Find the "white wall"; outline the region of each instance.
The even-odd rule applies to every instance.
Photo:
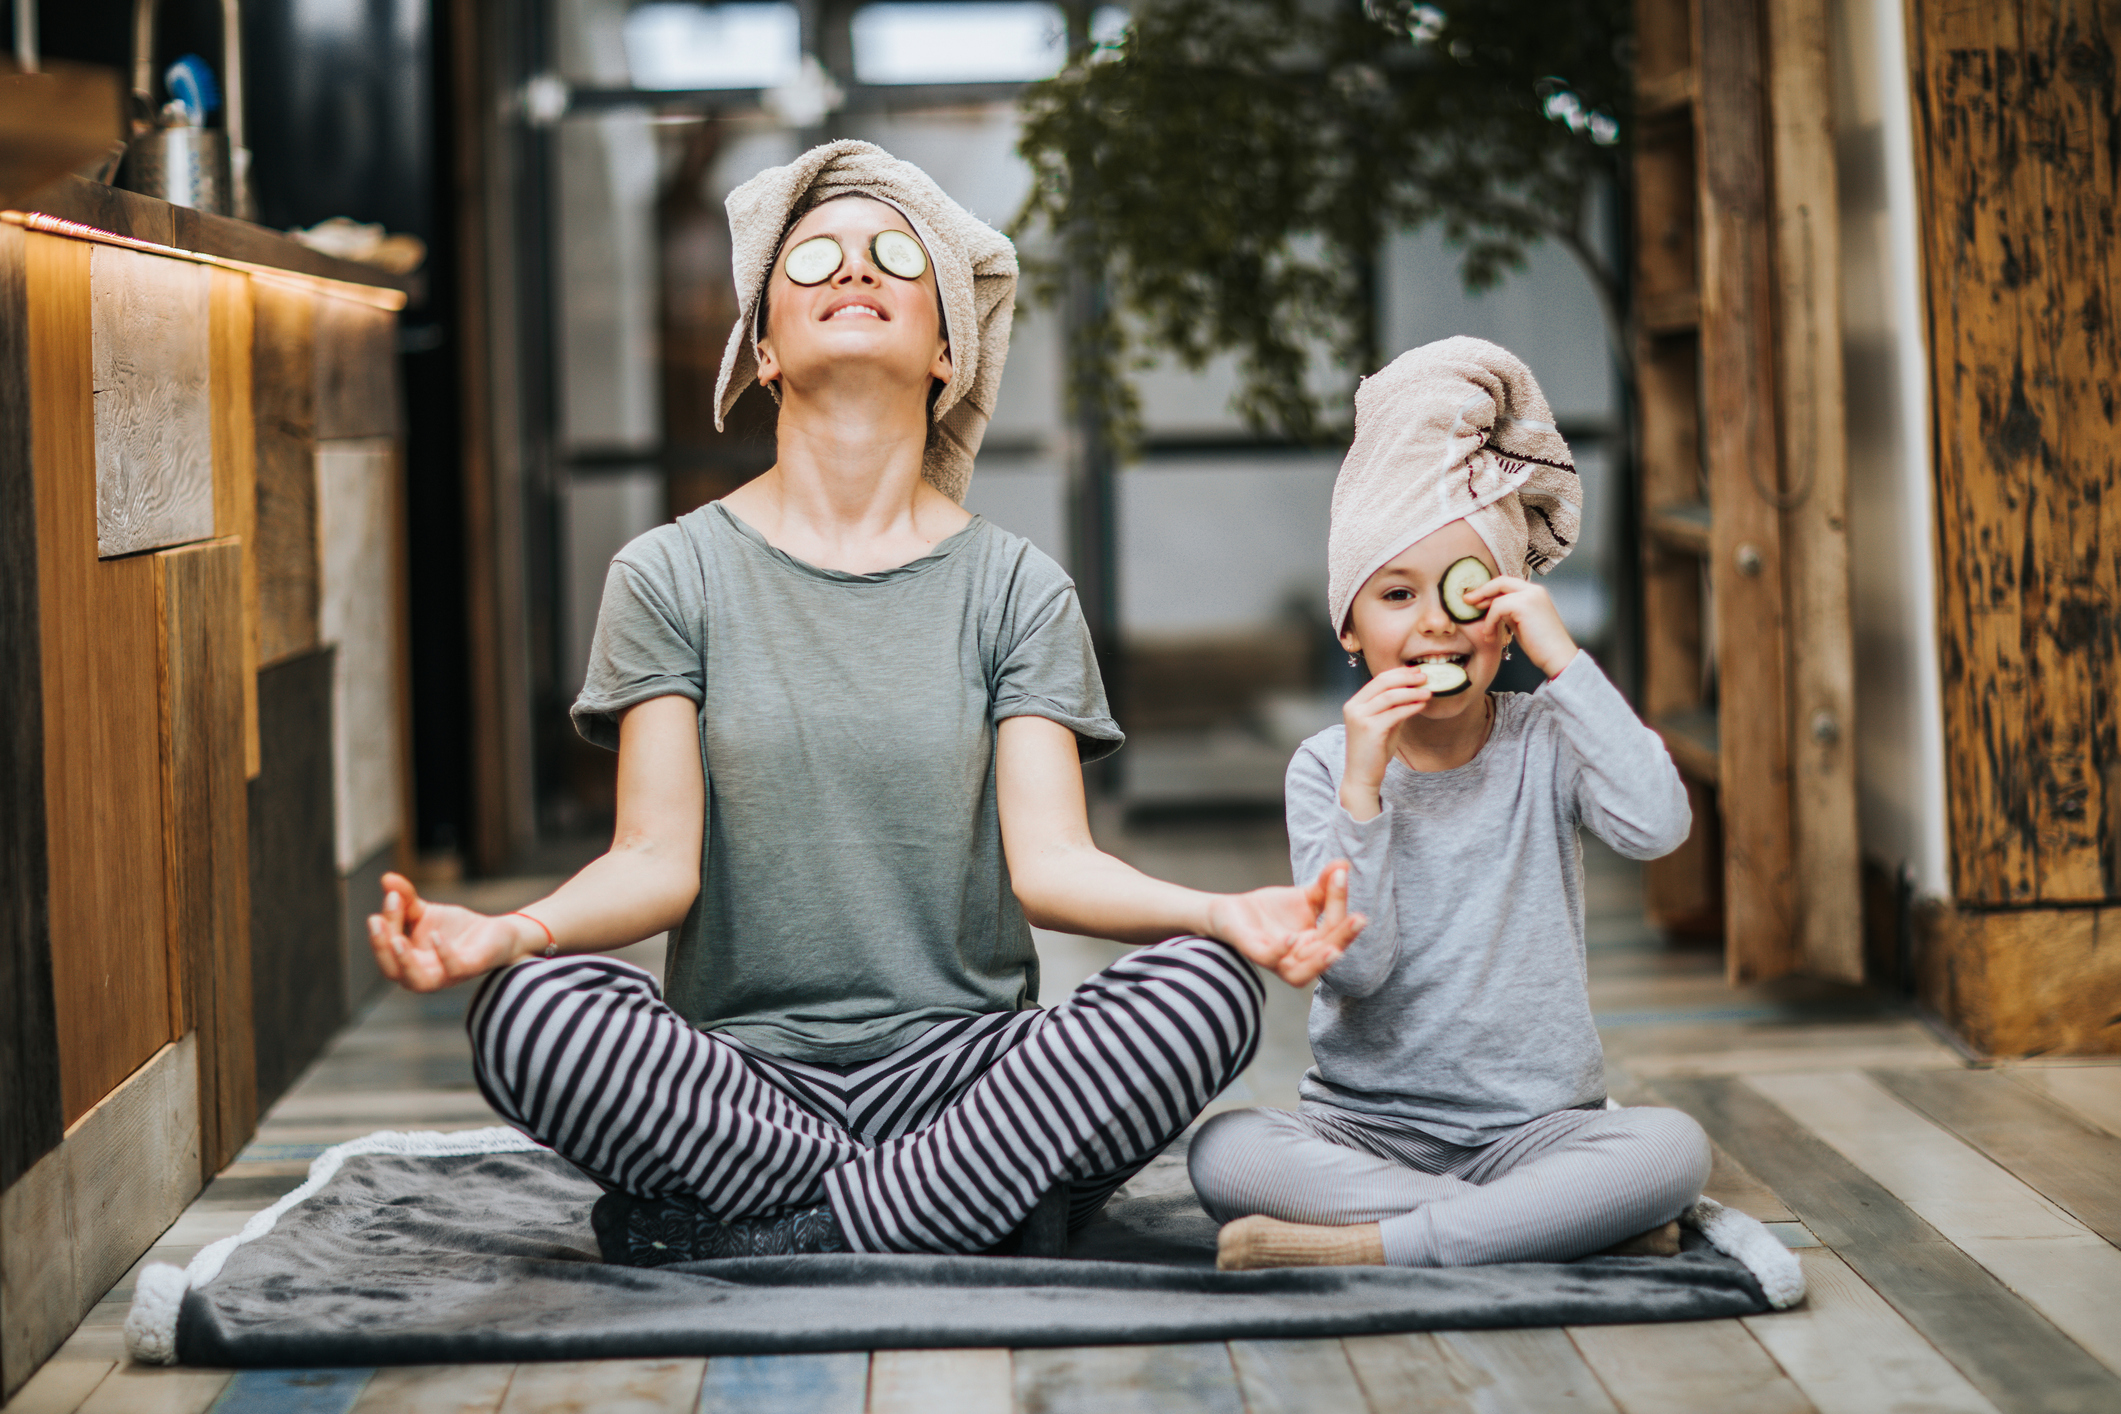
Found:
[[[1934,564],[1936,555],[1926,347],[1903,15],[1900,0],[1834,0],[1833,55],[1842,230],[1844,355],[1847,378],[1850,540],[1856,667],[1856,732],[1860,827],[1864,852],[1892,869],[1906,862],[1922,895],[1948,898],[1947,816]]]

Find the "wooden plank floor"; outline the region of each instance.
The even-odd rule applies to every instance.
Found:
[[[203,1410],[456,1414],[742,1410],[749,1414],[1120,1414],[1335,1414],[1554,1410],[1607,1414],[1947,1411],[1954,1414],[2121,1410],[2121,1063],[2076,1062],[1975,1069],[1900,1007],[1844,988],[1797,982],[1727,991],[1716,953],[1668,948],[1642,926],[1636,868],[1595,847],[1588,868],[1591,994],[1608,1049],[1610,1090],[1621,1102],[1674,1104],[1697,1115],[1718,1145],[1711,1193],[1767,1222],[1804,1262],[1812,1295],[1802,1309],[1724,1322],[1050,1350],[979,1350],[357,1370],[216,1372],[136,1368],[123,1361],[121,1329],[134,1275],[124,1277],[5,1414],[196,1414]],[[383,1127],[453,1129],[496,1122],[471,1083],[458,994],[383,997],[266,1117],[257,1137],[163,1237],[148,1260],[182,1262],[300,1181],[318,1149]],[[1118,850],[1151,871],[1201,887],[1236,888],[1285,878],[1285,845],[1277,828],[1171,826],[1114,837]],[[1307,1057],[1304,996],[1273,987],[1259,1061],[1217,1105],[1290,1104]],[[1056,994],[1121,951],[1093,940],[1041,935],[1048,985]],[[526,878],[466,887],[463,901],[504,911],[542,893],[553,881]],[[632,955],[659,967],[650,944]]]

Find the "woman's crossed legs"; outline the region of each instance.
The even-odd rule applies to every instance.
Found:
[[[1708,1143],[1698,1124],[1680,1111],[1656,1108],[1562,1111],[1533,1121],[1482,1147],[1453,1146],[1386,1118],[1312,1106],[1299,1113],[1260,1109],[1226,1112],[1205,1124],[1190,1148],[1190,1174],[1205,1207],[1221,1223],[1255,1214],[1324,1228],[1378,1223],[1385,1263],[1404,1266],[1450,1266],[1531,1260],[1562,1261],[1593,1253],[1674,1219],[1699,1196],[1711,1162]]]
[[[594,957],[520,963],[491,976],[476,997],[468,1022],[479,1085],[498,1112],[610,1187],[642,1197],[684,1195],[725,1221],[829,1202],[851,1246],[860,1251],[975,1252],[1006,1235],[1061,1178],[1070,1181],[1074,1222],[1081,1222],[1180,1131],[1249,1063],[1257,1041],[1263,989],[1248,963],[1221,942],[1185,937],[1134,952],[1090,979],[1059,1007],[946,1021],[886,1058],[847,1068],[790,1063],[692,1027],[663,1004],[651,977],[626,963]]]

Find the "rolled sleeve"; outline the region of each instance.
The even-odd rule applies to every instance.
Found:
[[[608,575],[583,688],[569,713],[578,732],[588,741],[611,750],[618,749],[620,716],[630,707],[661,696],[680,695],[700,704],[705,692],[702,647],[693,641],[683,617],[642,573],[623,559],[614,561]]]

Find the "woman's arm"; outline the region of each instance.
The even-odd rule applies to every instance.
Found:
[[[698,891],[705,786],[699,753],[697,705],[685,696],[671,695],[650,699],[627,710],[621,718],[616,821],[612,847],[549,896],[524,910],[538,921],[512,914],[495,917],[457,906],[426,902],[402,875],[386,873],[384,910],[368,919],[371,943],[383,974],[413,991],[434,991],[544,951],[548,927],[561,952],[603,951],[639,941],[680,923]]]
[[[1237,895],[1203,893],[1151,878],[1098,849],[1089,831],[1076,741],[1072,730],[1044,718],[1026,715],[1006,718],[999,727],[996,765],[1000,822],[1013,888],[1030,921],[1039,926],[1135,943],[1149,943],[1188,933],[1218,938],[1295,986],[1307,986],[1336,959],[1363,926],[1363,919],[1345,914],[1345,865],[1330,863],[1310,886],[1265,888]]]

